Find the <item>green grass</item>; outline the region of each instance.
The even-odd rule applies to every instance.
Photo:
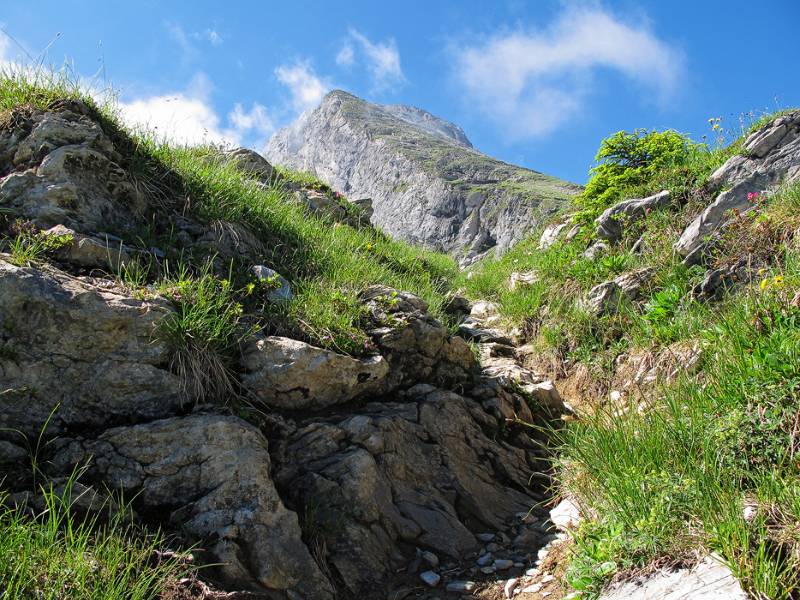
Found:
[[[157,535],[148,534],[126,521],[124,508],[114,513],[107,521],[100,521],[100,512],[85,518],[78,517],[74,509],[73,478],[59,494],[51,487],[41,489],[46,509],[35,517],[7,504],[7,498],[0,492],[0,597],[11,599],[52,600],[67,598],[87,598],[109,600],[153,600],[186,573],[185,567],[175,558],[157,559],[157,550],[162,547],[163,539]]]

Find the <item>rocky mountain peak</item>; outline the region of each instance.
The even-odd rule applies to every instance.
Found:
[[[328,94],[317,108],[304,114],[293,124],[275,134],[267,145],[265,156],[273,162],[311,173],[351,197],[369,197],[373,199],[374,215],[372,221],[394,237],[433,249],[450,252],[467,263],[491,249],[505,250],[567,202],[580,188],[564,181],[494,159],[474,149],[461,128],[422,109],[410,106],[373,104],[344,91],[337,90]]]

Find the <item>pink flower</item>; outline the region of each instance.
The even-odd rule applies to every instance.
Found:
[[[747,194],[747,198],[749,201],[753,200],[753,196],[754,196],[752,192],[750,192]]]

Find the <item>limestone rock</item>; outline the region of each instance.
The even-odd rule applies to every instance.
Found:
[[[223,155],[225,159],[232,163],[240,170],[257,178],[264,183],[271,184],[277,181],[278,176],[277,172],[271,164],[262,156],[256,152],[250,149],[241,147],[225,151]]]
[[[357,359],[328,350],[312,346],[304,342],[288,338],[272,336],[258,338],[249,343],[244,351],[243,364],[246,372],[242,377],[243,384],[254,393],[256,397],[268,406],[291,410],[318,409],[348,402],[356,398],[380,391],[385,384],[389,371],[387,361],[380,356]]]
[[[528,272],[512,272],[509,279],[509,290],[513,291],[519,288],[527,287],[537,282],[538,280],[538,274],[534,271],[530,271]]]
[[[44,232],[45,235],[58,237],[68,241],[58,252],[60,258],[66,261],[82,267],[89,268],[110,269],[112,272],[131,261],[131,252],[118,238],[114,239],[107,234],[103,237],[91,236],[80,234],[62,225],[57,225]]]
[[[605,241],[601,240],[596,240],[587,248],[583,254],[584,257],[590,260],[595,260],[599,258],[607,253],[610,247]]]
[[[663,600],[747,600],[747,596],[729,569],[712,558],[707,557],[694,567],[672,570],[664,570],[627,582],[615,585],[600,595],[600,600],[648,600],[657,598]]]
[[[623,235],[623,230],[625,226],[640,220],[646,215],[649,210],[664,208],[671,203],[670,191],[666,190],[642,199],[631,199],[625,200],[605,210],[597,220],[597,236],[613,243],[619,241]]]
[[[596,316],[601,316],[616,313],[623,296],[620,286],[614,281],[607,281],[593,287],[583,301],[582,305],[586,311]]]
[[[111,142],[97,122],[87,115],[89,110],[79,103],[73,103],[58,111],[16,111],[12,126],[0,131],[0,148],[14,149],[12,170],[0,178],[0,206],[44,229],[60,224],[82,233],[115,229],[132,229],[148,204],[131,182],[128,174],[117,163],[120,159]]]
[[[135,497],[136,504],[149,510],[163,510],[172,522],[197,539],[211,539],[207,548],[219,562],[222,577],[239,586],[248,581],[255,587],[273,591],[292,591],[310,599],[328,600],[334,597],[331,585],[320,571],[303,542],[297,515],[286,509],[270,478],[270,458],[266,440],[256,428],[235,417],[197,414],[192,416],[167,419],[130,427],[120,427],[105,431],[96,440],[67,442],[59,456],[63,469],[91,457],[90,474],[113,489],[119,489]]]
[[[567,497],[561,500],[550,512],[550,520],[557,529],[564,531],[575,529],[579,524],[581,520],[580,510],[573,500]]]
[[[702,249],[707,240],[719,232],[730,220],[732,211],[743,212],[751,207],[747,194],[773,189],[795,176],[800,165],[800,110],[776,118],[744,141],[744,154],[733,156],[711,175],[708,186],[712,189],[724,189],[684,231],[675,246],[676,251],[690,262],[698,262],[702,257]]]
[[[494,442],[484,429],[488,417],[477,403],[461,395],[421,384],[403,394],[398,402],[375,402],[364,405],[357,415],[333,412],[322,421],[307,418],[289,438],[278,462],[276,481],[297,506],[317,506],[317,519],[328,550],[328,562],[339,572],[355,597],[367,597],[387,574],[406,563],[401,550],[408,545],[428,548],[439,556],[462,557],[480,547],[472,531],[496,530],[519,512],[529,510],[538,494],[531,481],[532,459],[522,448]]]
[[[0,253],[0,338],[13,353],[6,352],[0,359],[0,379],[4,393],[0,395],[0,428],[18,429],[29,435],[37,435],[51,411],[58,407],[50,426],[57,431],[65,427],[96,427],[123,422],[133,422],[172,415],[180,406],[180,381],[166,369],[170,350],[155,336],[158,324],[172,310],[165,301],[138,301],[119,289],[101,287],[87,279],[72,277],[51,267],[25,268],[12,265]]]
[[[562,232],[570,225],[570,221],[569,220],[549,225],[545,228],[539,240],[538,249],[543,250],[550,248],[559,238]]]
[[[314,174],[333,188],[350,197],[367,197],[373,199],[374,215],[371,220],[393,237],[435,249],[456,253],[467,262],[489,249],[505,250],[563,205],[580,190],[579,186],[495,160],[472,149],[458,127],[417,108],[375,105],[338,90],[329,93],[315,110],[305,113],[292,126],[275,133],[264,152],[270,161]]]

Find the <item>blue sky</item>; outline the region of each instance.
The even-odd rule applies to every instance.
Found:
[[[586,1],[455,0],[353,1],[346,2],[164,1],[115,2],[90,0],[72,2],[4,0],[0,19],[0,63],[25,59],[60,65],[68,60],[77,75],[94,87],[115,86],[123,114],[132,123],[145,123],[172,138],[189,142],[224,140],[261,149],[274,129],[288,123],[330,89],[339,87],[376,102],[414,104],[461,125],[477,148],[500,159],[583,183],[601,138],[614,131],[639,127],[680,129],[698,138],[709,132],[707,118],[721,116],[728,129],[739,129],[739,114],[800,105],[800,37],[796,33],[800,12],[799,0],[723,1],[712,0]]]

